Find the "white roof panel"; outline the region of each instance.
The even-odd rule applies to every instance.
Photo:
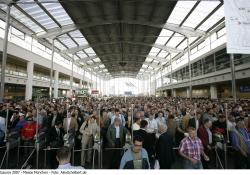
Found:
[[[224,6],[221,6],[217,11],[202,24],[198,29],[205,31],[206,31],[210,28],[225,16],[224,13]]]
[[[195,5],[196,1],[178,1],[175,7],[167,21],[168,23],[179,24],[183,21],[183,20],[193,7]]]
[[[218,6],[221,2],[219,1],[201,1],[197,7],[194,10],[184,23],[183,26],[185,26],[195,28],[202,20]]]

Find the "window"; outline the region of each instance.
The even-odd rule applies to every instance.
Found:
[[[217,36],[218,39],[225,35],[226,34],[226,30],[225,27],[216,32]]]

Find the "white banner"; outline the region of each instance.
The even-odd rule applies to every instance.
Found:
[[[235,53],[246,54],[250,54],[250,0],[224,0],[225,12],[226,29],[227,35],[227,53]]]

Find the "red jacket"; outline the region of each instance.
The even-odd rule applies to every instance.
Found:
[[[209,138],[206,128],[203,126],[202,126],[198,129],[197,134],[198,136],[201,140],[204,148],[204,152],[207,152],[208,151],[207,147],[209,144]]]
[[[34,139],[34,135],[35,137],[37,127],[36,122],[33,122],[29,124],[27,123],[25,124],[21,131],[21,134],[22,138],[29,139]]]

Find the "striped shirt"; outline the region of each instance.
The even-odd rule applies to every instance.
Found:
[[[187,137],[183,139],[180,144],[179,150],[184,154],[189,157],[197,160],[201,160],[201,155],[204,149],[201,141],[197,136],[195,139],[191,139],[190,137]]]

